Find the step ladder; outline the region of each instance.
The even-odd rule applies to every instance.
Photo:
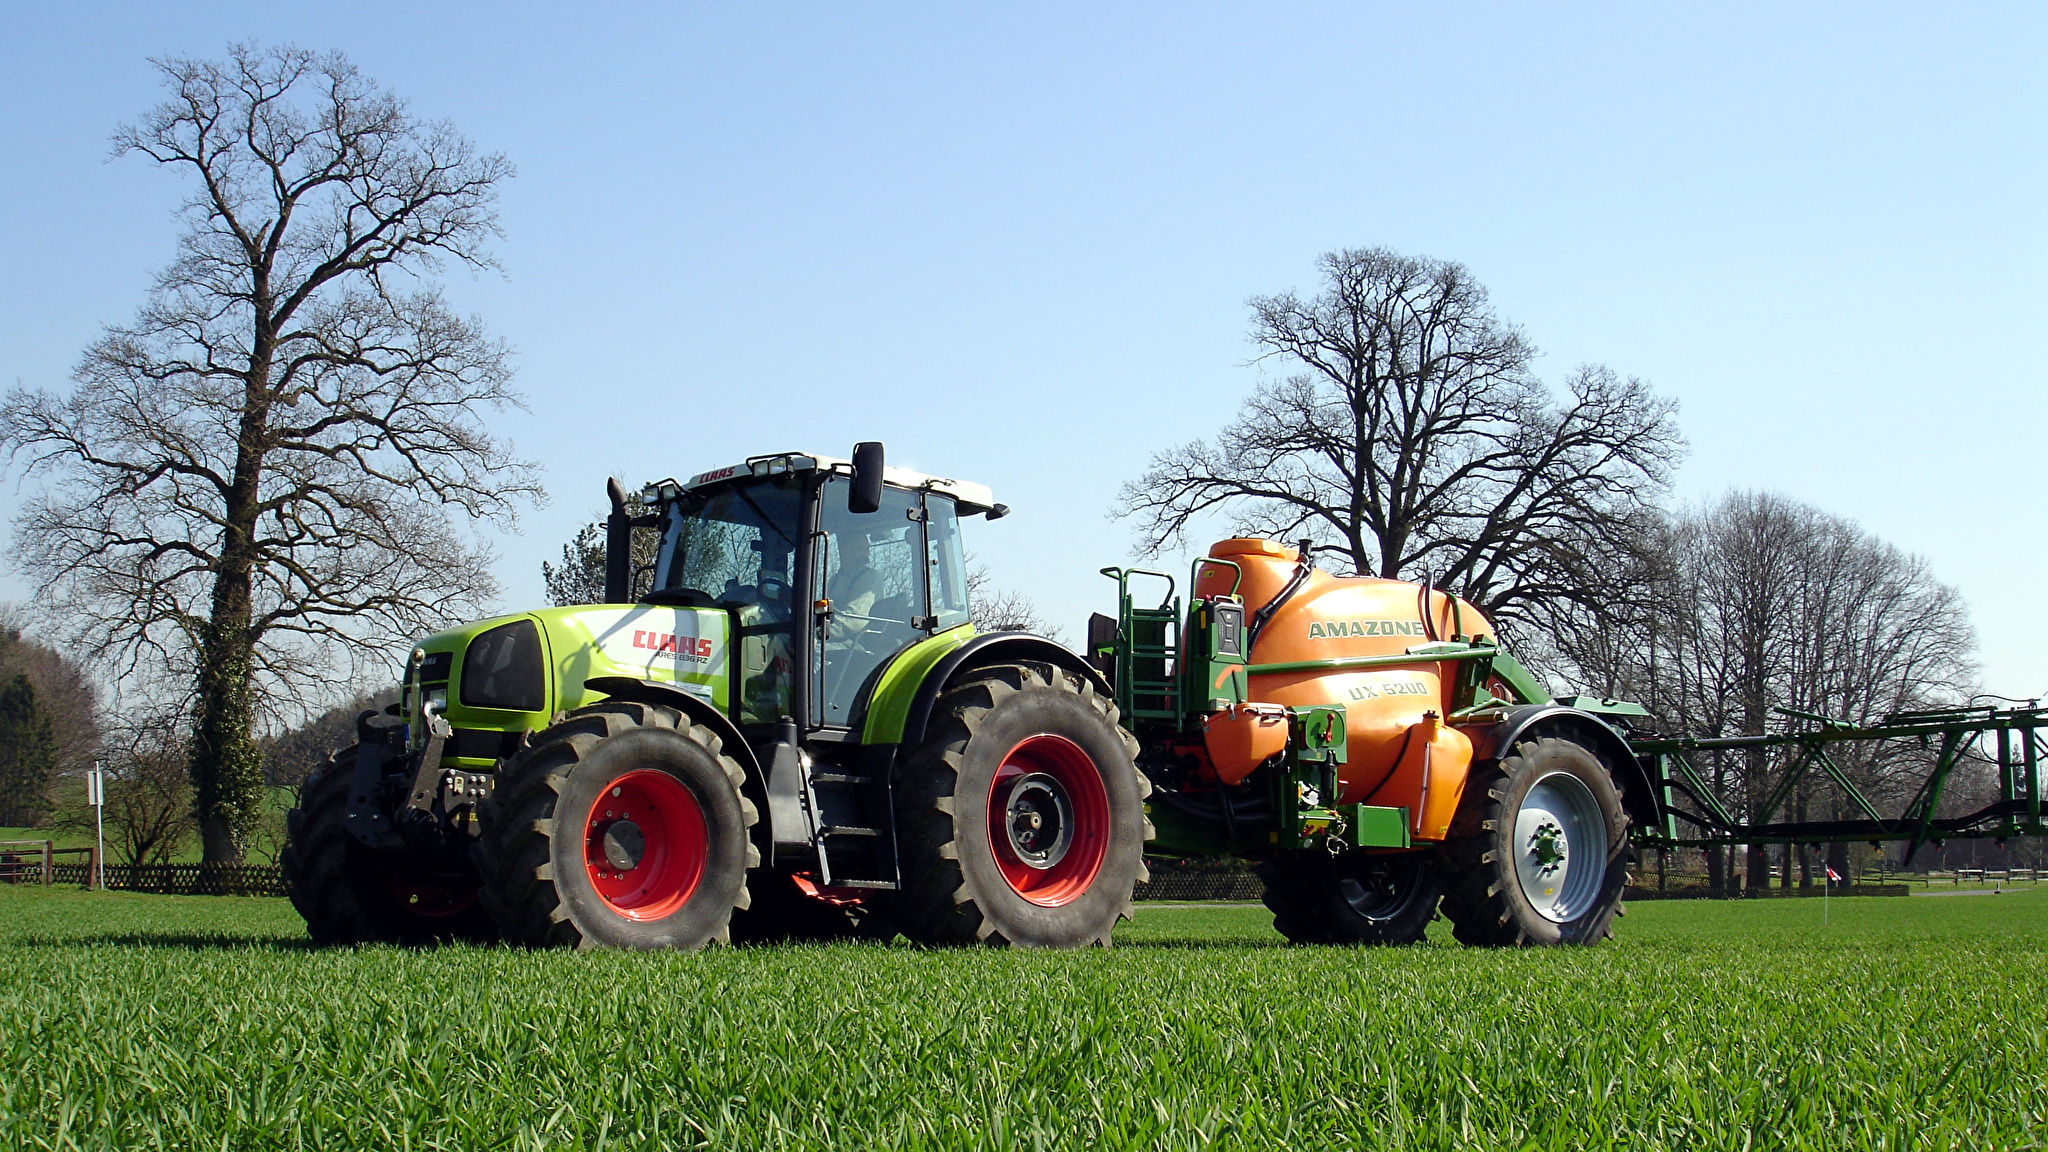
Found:
[[[1171,575],[1139,569],[1103,568],[1102,573],[1117,580],[1119,608],[1116,634],[1114,640],[1113,686],[1117,704],[1127,723],[1136,720],[1162,720],[1176,723],[1181,718],[1180,655],[1180,606]],[[1137,607],[1129,585],[1133,576],[1158,577],[1166,582],[1166,595],[1156,607]]]
[[[890,890],[900,888],[890,783],[884,773],[874,774],[818,764],[808,773],[802,798],[812,831],[820,887]]]

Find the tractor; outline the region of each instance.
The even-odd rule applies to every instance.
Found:
[[[1171,575],[1112,567],[1118,611],[1091,619],[1083,653],[1029,633],[976,634],[970,619],[960,520],[1007,513],[984,486],[886,466],[881,444],[860,443],[849,459],[785,452],[646,487],[638,516],[615,480],[609,490],[605,604],[550,608],[487,619],[425,638],[409,653],[398,704],[357,718],[357,740],[313,773],[288,821],[286,880],[314,939],[332,943],[499,939],[535,946],[696,949],[710,942],[904,935],[921,944],[1062,947],[1109,943],[1154,855],[1230,855],[1257,862],[1277,928],[1294,942],[1412,943],[1441,908],[1460,940],[1476,944],[1590,943],[1604,938],[1619,907],[1631,825],[1661,826],[1660,793],[1612,722],[1641,710],[1611,701],[1555,700],[1498,645],[1479,610],[1426,584],[1332,576],[1313,567],[1309,546],[1228,539],[1194,563],[1184,612]],[[634,530],[660,534],[652,572],[631,567]]]

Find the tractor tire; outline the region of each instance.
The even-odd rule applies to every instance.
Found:
[[[733,914],[729,931],[732,943],[818,943],[845,940],[885,940],[895,932],[868,902],[836,903],[807,893],[789,872],[756,870],[748,882],[750,906]]]
[[[1481,946],[1541,946],[1596,943],[1610,936],[1628,878],[1627,820],[1610,766],[1592,748],[1551,735],[1518,743],[1505,758],[1478,766],[1467,785],[1442,852],[1446,884],[1441,907],[1460,943]]]
[[[1432,855],[1422,853],[1374,854],[1352,851],[1334,857],[1325,851],[1286,852],[1262,863],[1256,871],[1264,883],[1263,903],[1272,911],[1274,928],[1294,944],[1403,945],[1424,941],[1428,923],[1435,917],[1441,886],[1438,863]]]
[[[377,853],[355,838],[347,826],[356,745],[337,752],[305,781],[299,805],[286,814],[287,839],[280,859],[291,903],[306,921],[311,939],[323,945],[386,943],[414,945],[448,941],[486,942],[497,938],[497,929],[479,901],[480,880],[471,870],[407,853]]]
[[[1149,878],[1141,852],[1152,831],[1142,809],[1151,784],[1134,765],[1137,742],[1119,726],[1116,706],[1096,693],[1089,682],[1046,663],[996,664],[970,670],[938,699],[924,743],[908,751],[896,772],[895,799],[902,887],[883,906],[906,935],[923,944],[1057,948],[1109,943],[1117,921],[1130,918],[1135,884]]]
[[[670,707],[607,700],[571,712],[501,766],[495,788],[481,809],[482,836],[474,849],[485,904],[509,941],[528,946],[696,949],[726,939],[734,909],[747,907],[746,871],[760,862],[747,830],[758,819],[755,807],[739,793],[744,772],[723,750],[719,736]]]

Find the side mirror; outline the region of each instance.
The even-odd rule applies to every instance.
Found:
[[[853,472],[848,498],[848,511],[854,514],[875,513],[880,507],[883,487],[884,447],[881,442],[859,442],[854,447],[852,460]]]

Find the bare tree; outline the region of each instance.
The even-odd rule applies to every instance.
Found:
[[[356,719],[366,710],[380,711],[399,700],[399,686],[393,685],[372,691],[359,691],[350,698],[282,732],[259,740],[265,759],[265,779],[270,786],[295,789],[334,752],[356,742]]]
[[[193,178],[177,250],[133,324],[112,328],[85,353],[68,396],[16,389],[0,409],[0,442],[46,484],[16,519],[14,562],[43,588],[48,620],[114,657],[118,676],[165,670],[191,686],[190,768],[207,862],[232,861],[262,799],[262,759],[250,732],[258,713],[312,684],[347,682],[341,666],[386,651],[449,617],[471,614],[494,593],[486,549],[450,516],[509,524],[520,501],[540,496],[533,470],[491,434],[482,414],[518,404],[504,345],[449,309],[427,274],[448,262],[489,269],[497,185],[512,174],[504,157],[480,153],[448,123],[422,121],[340,56],[235,45],[226,61],[159,60],[170,98],[114,137],[115,155],[139,154]]]
[[[175,707],[160,705],[131,710],[105,733],[102,762],[106,772],[104,820],[111,863],[131,866],[170,863],[197,830],[192,789],[187,773],[187,748],[179,733],[187,726]],[[60,811],[54,824],[61,829],[90,838],[96,830],[95,814],[78,793],[75,802]]]
[[[1650,707],[1667,729],[1699,733],[1761,734],[1780,721],[1772,710],[1783,707],[1864,724],[1894,713],[1955,703],[1970,691],[1975,638],[1959,593],[1935,578],[1924,561],[1873,537],[1851,522],[1776,494],[1737,491],[1710,506],[1640,525],[1635,561],[1626,569],[1644,590],[1621,610],[1561,616],[1553,650],[1561,673],[1607,694],[1637,699]],[[1896,801],[1917,784],[1927,765],[1919,749],[1892,744],[1842,744],[1829,753],[1858,787],[1879,800]],[[1751,748],[1739,758],[1713,756],[1709,768],[1716,788],[1738,797],[1753,820],[1784,765],[1782,756]],[[1791,817],[1853,818],[1858,814],[1836,788],[1808,778],[1793,792]],[[1760,885],[1765,863],[1759,851],[1750,860],[1750,884]],[[1725,862],[1709,858],[1712,882],[1723,883]],[[1830,862],[1845,868],[1847,856],[1838,849]]]
[[[1028,632],[1057,641],[1061,639],[1061,630],[1043,617],[1030,597],[1018,592],[996,586],[987,566],[977,562],[971,553],[966,557],[968,564],[966,579],[971,621],[977,633],[1008,631]]]
[[[542,561],[542,575],[549,602],[556,606],[604,603],[606,595],[606,532],[604,518],[584,524],[572,539],[564,544],[560,565]],[[631,584],[636,591],[644,591],[650,584],[660,545],[660,533],[655,527],[636,527],[631,530]],[[626,514],[636,518],[649,511],[640,494],[629,489]]]
[[[1286,368],[1284,379],[1262,383],[1220,435],[1157,454],[1145,475],[1121,489],[1119,515],[1137,517],[1142,546],[1154,552],[1177,540],[1202,515],[1218,513],[1240,534],[1313,539],[1359,573],[1390,577],[1429,577],[1507,621],[1543,622],[1558,604],[1594,605],[1612,593],[1607,564],[1625,560],[1631,522],[1655,504],[1684,445],[1672,420],[1675,405],[1636,380],[1590,364],[1569,375],[1561,403],[1530,370],[1534,349],[1519,330],[1496,317],[1483,287],[1459,264],[1375,250],[1343,250],[1322,257],[1323,290],[1306,301],[1291,292],[1253,298],[1252,340],[1264,360]]]

